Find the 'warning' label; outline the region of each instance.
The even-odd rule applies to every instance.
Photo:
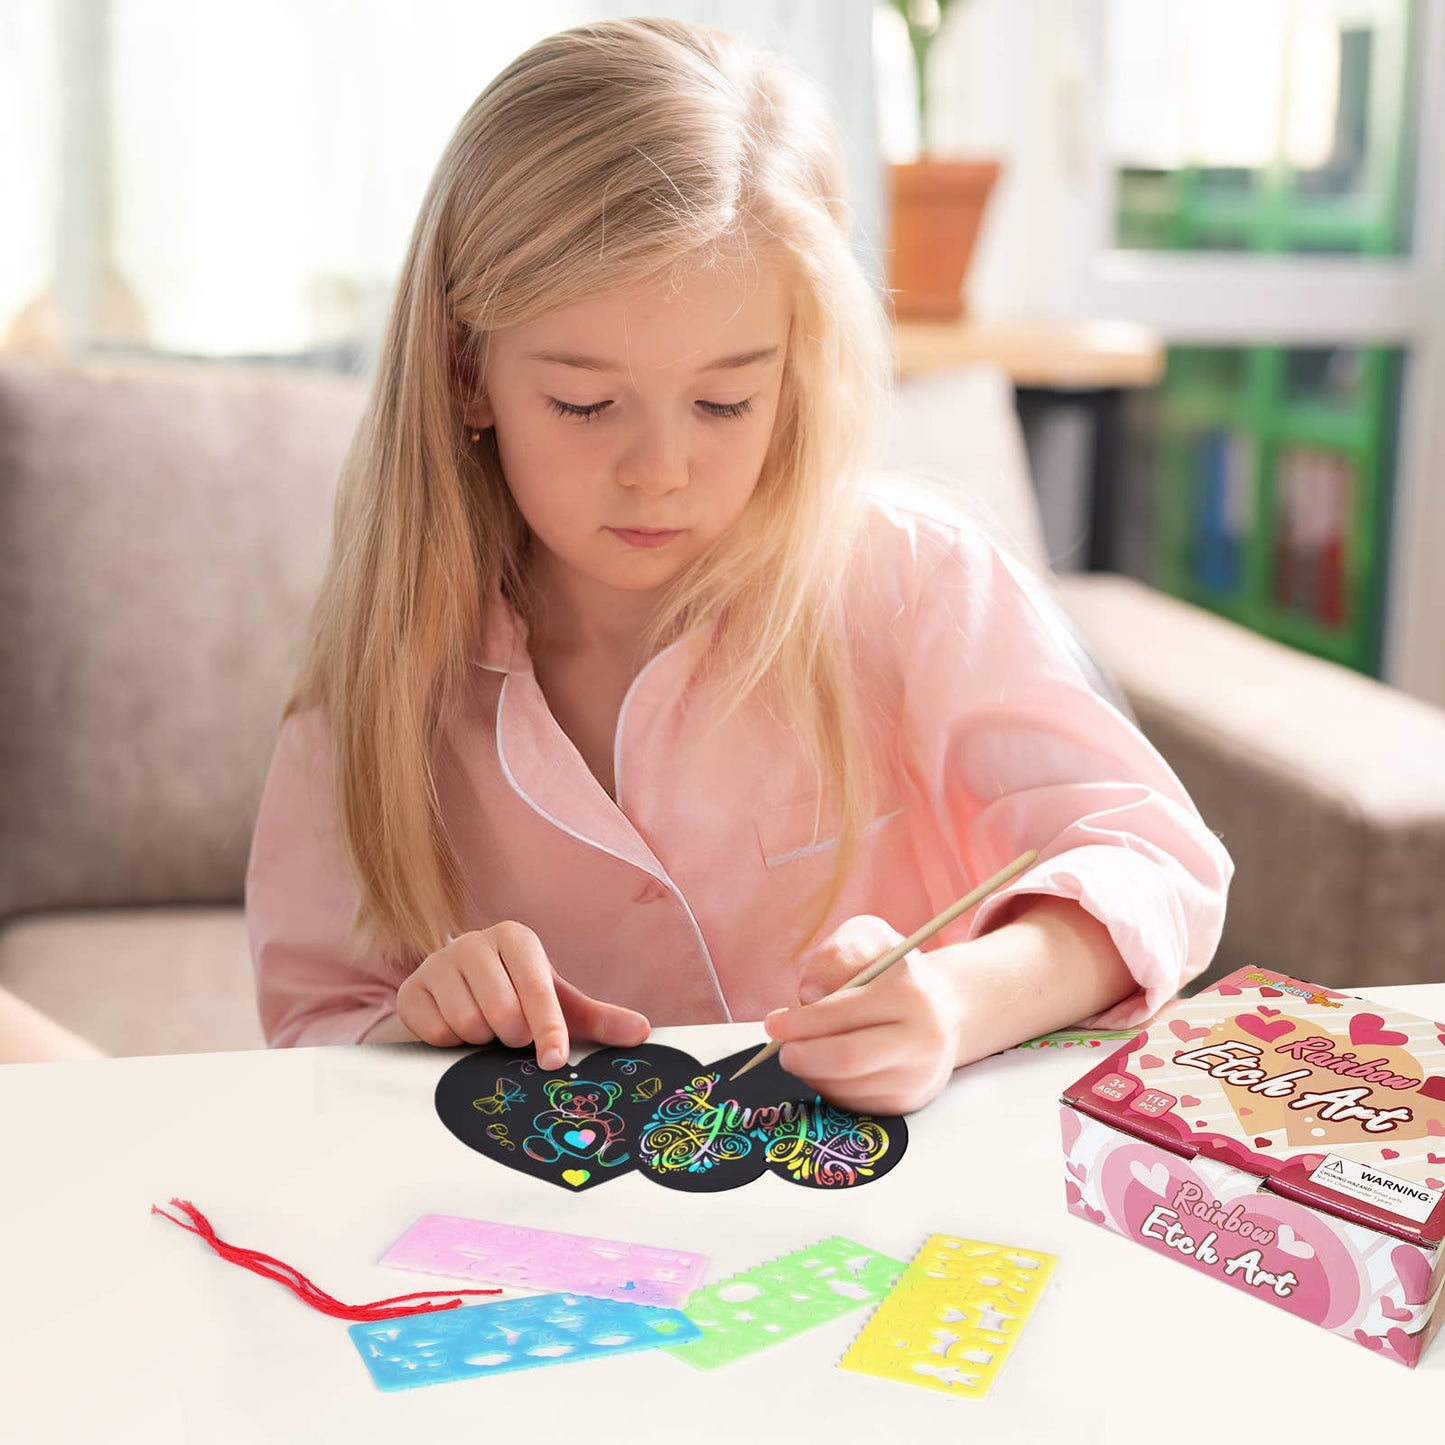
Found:
[[[1385,1173],[1374,1167],[1331,1154],[1326,1157],[1310,1176],[1311,1181],[1418,1222],[1425,1222],[1440,1200],[1444,1191]]]

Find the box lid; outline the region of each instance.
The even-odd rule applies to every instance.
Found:
[[[1260,1176],[1265,1187],[1346,1219],[1431,1247],[1445,1238],[1445,1025],[1357,997],[1334,992],[1268,970],[1244,969],[1175,1004],[1064,1092],[1064,1102],[1179,1154],[1210,1156]]]

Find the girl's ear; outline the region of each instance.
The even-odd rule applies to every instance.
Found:
[[[452,322],[448,326],[449,378],[453,394],[460,410],[463,425],[472,428],[486,428],[494,425],[495,417],[491,403],[482,386],[482,379],[478,377],[470,350],[467,346],[465,332],[459,324]]]

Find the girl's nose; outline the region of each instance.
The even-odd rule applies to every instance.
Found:
[[[638,489],[649,495],[663,495],[686,485],[688,478],[688,462],[683,438],[662,426],[648,426],[638,437],[618,465],[618,480],[624,486]]]

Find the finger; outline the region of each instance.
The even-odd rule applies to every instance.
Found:
[[[905,1015],[904,990],[898,986],[901,980],[884,975],[872,983],[830,995],[815,1003],[773,1011],[764,1018],[765,1032],[781,1042],[818,1038],[847,1033],[875,1025],[899,1022]],[[900,970],[906,967],[907,959],[894,966]]]
[[[650,1032],[650,1021],[639,1012],[593,998],[560,976],[555,976],[555,986],[562,1011],[574,1033],[601,1043],[625,1047],[633,1046],[644,1041]]]
[[[502,963],[509,978],[531,1039],[535,1040],[537,1061],[540,1067],[554,1069],[566,1062],[570,1049],[568,1027],[557,997],[554,973],[539,940],[531,930],[520,927],[494,937]]]
[[[833,1078],[798,1064],[795,1057],[783,1066],[834,1106],[866,1114],[905,1114],[922,1107],[938,1094],[950,1077],[951,1071],[943,1062],[931,1069],[917,1057],[916,1050],[910,1050],[902,1059],[875,1071],[854,1076]],[[780,1061],[788,1057],[790,1049],[802,1049],[804,1045],[790,1045],[779,1054]]]
[[[435,1000],[443,1019],[461,1041],[473,1044],[486,1044],[496,1038],[507,1044],[509,1040],[504,1031],[510,1027],[515,1032],[511,1019],[521,1020],[520,1012],[503,971],[494,965],[490,971],[478,967],[475,959],[464,954],[448,967],[432,970],[425,981]],[[477,987],[488,982],[491,974],[500,979],[502,988],[510,999],[510,1016],[506,1002],[492,996],[495,991]]]
[[[819,1082],[811,1085],[826,1102],[838,1108],[865,1115],[903,1115],[921,1107],[934,1097],[942,1086],[942,1081],[932,1082],[922,1079],[916,1072],[902,1069],[890,1069],[863,1079],[835,1082]]]
[[[903,938],[882,918],[871,915],[859,915],[847,920],[817,947],[799,972],[799,999],[802,1004],[812,1003],[842,988],[862,970]]]
[[[436,999],[424,984],[413,983],[409,988],[405,984],[398,993],[398,1017],[420,1040],[438,1047],[455,1047],[463,1042],[445,1021]]]
[[[867,965],[868,959],[850,950],[845,953],[830,950],[814,954],[801,971],[799,976],[798,997],[801,1004],[811,1004],[841,989]]]
[[[889,1069],[905,1066],[911,1062],[909,1046],[916,1034],[900,1023],[886,1023],[836,1035],[787,1043],[780,1052],[779,1061],[784,1070],[816,1087],[826,1084],[836,1085],[860,1080]]]

